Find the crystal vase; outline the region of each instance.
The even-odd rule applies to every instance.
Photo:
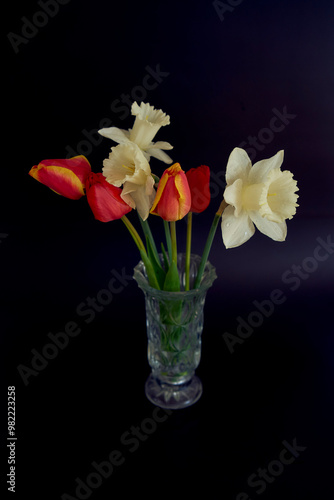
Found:
[[[163,408],[177,409],[187,407],[195,403],[202,395],[202,384],[195,371],[199,364],[201,355],[201,339],[203,327],[203,313],[207,290],[211,287],[213,282],[217,278],[215,268],[207,262],[199,288],[192,289],[201,259],[198,255],[191,255],[190,266],[190,291],[184,291],[185,279],[185,254],[178,254],[178,268],[181,285],[181,292],[170,292],[154,289],[149,285],[144,265],[141,260],[134,270],[134,278],[141,289],[144,293],[146,309],[146,322],[148,342],[148,361],[152,371],[145,384],[145,392],[148,399],[154,404]]]

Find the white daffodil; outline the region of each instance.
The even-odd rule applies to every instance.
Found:
[[[224,193],[224,199],[229,205],[224,211],[221,222],[223,241],[226,248],[236,247],[246,242],[255,232],[254,224],[264,234],[276,241],[284,241],[287,233],[286,219],[291,219],[296,212],[298,194],[294,193],[298,191],[297,183],[293,178],[293,174],[289,171],[280,171],[283,160],[283,151],[279,151],[274,157],[257,162],[253,167],[245,150],[236,147],[230,155],[227,166],[226,175],[227,186]]]
[[[162,150],[169,150],[173,148],[169,143],[163,141],[151,142],[160,128],[170,123],[170,117],[165,114],[162,110],[157,110],[148,103],[141,103],[140,106],[134,101],[131,109],[132,115],[137,116],[132,129],[127,130],[114,127],[100,129],[98,132],[103,136],[111,139],[118,143],[126,143],[133,142],[138,145],[143,152],[147,160],[152,156],[168,164],[172,163],[172,159]]]
[[[108,158],[103,161],[103,167],[102,172],[108,182],[113,185],[119,187],[124,186],[120,197],[130,206],[136,209],[143,220],[147,219],[155,197],[154,180],[151,174],[149,163],[140,149],[135,143],[129,142],[125,144],[120,144],[113,148]]]

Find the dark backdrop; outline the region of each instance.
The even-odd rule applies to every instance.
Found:
[[[57,1],[15,2],[5,8],[2,110],[3,152],[0,222],[1,302],[1,350],[6,371],[2,378],[2,404],[6,401],[7,386],[16,386],[16,497],[41,499],[80,498],[100,499],[138,495],[161,498],[182,498],[206,493],[211,499],[318,499],[333,496],[333,384],[334,380],[333,303],[334,254],[333,159],[334,64],[333,2],[260,0],[119,2],[67,0]],[[298,214],[288,223],[287,241],[278,244],[257,232],[250,241],[237,249],[225,250],[218,231],[210,258],[219,276],[207,296],[201,365],[197,368],[205,389],[201,400],[189,409],[157,414],[143,393],[147,374],[144,298],[131,277],[139,254],[121,221],[105,224],[95,221],[85,199],[75,202],[59,197],[27,175],[31,167],[44,159],[85,153],[97,173],[113,142],[96,135],[96,130],[107,123],[124,128],[133,126],[128,104],[133,100],[148,102],[170,115],[171,125],[162,129],[156,138],[173,143],[172,156],[185,170],[206,163],[212,170],[212,203],[205,213],[194,218],[194,251],[200,251],[224,189],[224,173],[229,153],[238,145],[247,149],[254,162],[285,150],[284,167],[294,173],[300,189]],[[117,278],[117,293],[95,312],[86,301],[101,298],[112,276]],[[240,323],[247,324],[247,338],[229,344],[226,333],[236,336]],[[51,337],[65,331],[73,336],[67,341],[56,350]],[[104,479],[97,475],[93,465],[109,460],[116,462],[113,471],[104,464]],[[2,488],[5,493],[9,448],[4,446]],[[160,175],[166,166],[153,158],[151,168]],[[178,224],[180,250],[184,242],[185,223]],[[271,309],[267,301],[277,293],[283,299]],[[1,435],[6,446],[6,404]],[[78,479],[91,484],[91,492],[82,486],[76,491]],[[152,219],[152,229],[161,234],[159,219]],[[253,314],[266,304],[270,313]],[[43,362],[41,352],[54,358]]]

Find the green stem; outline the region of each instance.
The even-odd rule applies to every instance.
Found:
[[[143,242],[137,231],[128,218],[124,215],[121,219],[129,231],[138,248],[140,252],[144,252],[146,255],[146,250]]]
[[[144,221],[140,216],[138,213],[138,215],[139,219],[144,233],[146,238],[147,237],[150,240],[151,246],[152,249],[154,254],[157,261],[157,262],[161,262],[160,261],[157,249],[152,233],[150,229],[149,224],[147,220]]]
[[[160,288],[154,269],[150,260],[147,255],[147,253],[143,242],[138,233],[132,224],[126,216],[123,216],[121,219],[129,231],[139,250],[142,260],[144,263],[148,277],[149,283],[153,288],[160,289]]]
[[[187,227],[186,246],[186,250],[185,271],[185,291],[189,291],[189,286],[190,276],[189,278],[190,270],[190,261],[191,249],[192,227],[192,212],[189,212],[187,218]]]
[[[171,238],[170,229],[168,221],[165,221],[164,219],[163,224],[164,222],[164,227],[166,240],[167,248],[169,259],[170,263],[172,260],[172,247]]]
[[[161,243],[161,247],[163,256],[164,264],[165,271],[168,272],[170,261],[167,255],[166,251],[162,242]]]
[[[176,229],[176,225],[175,221],[171,221],[170,224],[171,235],[172,251],[172,259],[177,265],[177,246]]]
[[[223,200],[217,212],[216,213],[212,223],[206,243],[204,249],[202,257],[195,282],[194,288],[198,288],[201,282],[205,266],[207,262],[213,241],[218,225],[221,216],[224,210],[227,205],[225,201]]]

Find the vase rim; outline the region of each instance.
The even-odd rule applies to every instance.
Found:
[[[217,276],[215,267],[208,261],[206,263],[202,279],[199,287],[185,291],[172,292],[170,291],[159,290],[149,285],[145,269],[145,265],[141,259],[138,264],[134,268],[134,278],[140,288],[144,291],[154,295],[158,298],[181,299],[190,298],[200,293],[206,292],[212,285]],[[201,258],[198,254],[191,254],[191,261],[195,262],[199,265]],[[185,253],[178,253],[178,260],[185,256]],[[158,255],[162,258],[162,254]]]

